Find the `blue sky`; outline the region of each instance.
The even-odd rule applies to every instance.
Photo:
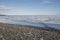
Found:
[[[0,0],[0,14],[15,15],[60,15],[60,0]]]

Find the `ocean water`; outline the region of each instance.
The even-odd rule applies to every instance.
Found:
[[[55,29],[60,30],[60,16],[56,16],[50,15],[52,16],[42,15],[34,15],[36,16],[32,15],[9,15],[7,16],[0,16],[0,22],[8,23],[13,24],[21,25],[32,26],[45,28],[51,28]]]
[[[41,23],[39,22],[50,23],[55,23],[60,24],[60,16],[56,15],[58,16],[52,15],[48,16],[50,15],[14,15],[16,16],[11,15],[6,18],[8,19],[18,21],[23,21],[32,22]]]

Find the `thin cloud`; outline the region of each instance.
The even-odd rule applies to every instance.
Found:
[[[50,0],[41,0],[41,3],[39,4],[49,4],[53,2]]]
[[[8,11],[12,10],[8,7],[4,5],[0,5],[0,14],[7,13],[8,13]]]
[[[0,5],[0,11],[10,10],[10,8],[6,6],[2,5]]]

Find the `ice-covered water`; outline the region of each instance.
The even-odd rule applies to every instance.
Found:
[[[53,16],[54,17],[48,16],[24,16],[20,15],[22,16],[0,16],[0,22],[3,22],[13,24],[21,25],[32,26],[45,28],[53,28],[59,30],[60,30],[60,24],[56,24],[55,22],[53,23],[49,23],[50,22],[48,21],[59,21],[60,23],[60,18],[59,20],[60,16],[59,17]],[[48,22],[47,24],[46,22],[45,24],[44,19],[47,23]],[[54,18],[55,18],[55,19],[54,20]]]
[[[55,16],[51,15],[53,16],[49,16],[43,15],[44,16],[40,15],[42,16],[38,15],[37,16],[31,15],[19,15],[21,16],[15,15],[17,16],[8,16],[7,18],[12,20],[19,21],[25,21],[32,22],[36,22],[40,23],[38,22],[50,23],[55,23],[60,24],[60,16]]]

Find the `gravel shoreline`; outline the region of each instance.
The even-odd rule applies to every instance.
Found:
[[[3,23],[0,23],[0,40],[60,40],[60,32],[50,31],[39,29],[31,27],[28,27],[15,25]]]

